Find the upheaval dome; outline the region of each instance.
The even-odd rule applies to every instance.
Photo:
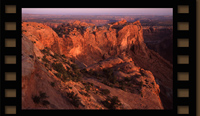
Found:
[[[32,22],[23,22],[22,25],[22,108],[25,109],[172,109],[173,93],[173,65],[168,62],[157,53],[147,48],[143,38],[143,30],[139,20],[131,24],[125,20],[98,27],[93,24],[77,21],[64,25],[57,26],[54,30],[44,24]]]

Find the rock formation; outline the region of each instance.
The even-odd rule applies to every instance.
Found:
[[[173,95],[172,91],[173,79],[173,65],[168,62],[157,53],[147,48],[143,38],[143,30],[139,20],[133,23],[129,23],[125,20],[123,20],[118,22],[105,25],[100,27],[90,24],[78,21],[64,25],[60,25],[54,30],[47,26],[39,23],[29,22],[23,22],[22,25],[22,105],[23,109],[104,109],[171,109],[173,105],[172,102]],[[120,103],[116,103],[114,106],[109,99],[119,99]]]

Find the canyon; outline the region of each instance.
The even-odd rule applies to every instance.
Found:
[[[172,37],[172,28],[157,29],[156,27],[143,27],[140,21],[130,22],[124,19],[116,22],[102,22],[104,23],[108,23],[97,27],[94,22],[88,23],[78,20],[74,20],[65,24],[62,23],[58,24],[49,23],[23,22],[22,25],[22,109],[173,109],[173,71],[172,56],[166,55],[171,53],[173,49],[170,42]],[[163,35],[164,32],[169,32],[170,34],[166,33],[168,36],[161,41],[154,35]],[[164,47],[162,47],[166,40],[170,44]],[[153,38],[156,43],[147,42]],[[96,21],[95,23],[101,24],[101,22]],[[165,50],[169,51],[162,54],[161,54]]]

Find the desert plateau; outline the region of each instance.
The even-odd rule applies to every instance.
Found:
[[[161,110],[173,108],[173,31],[172,16],[102,16],[87,16],[39,15],[24,14],[22,18],[22,86],[22,109],[85,109],[106,110],[115,109],[119,110],[124,109],[138,109]]]

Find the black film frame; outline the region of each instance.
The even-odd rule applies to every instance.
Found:
[[[55,114],[59,115],[63,114],[66,115],[70,113],[97,113],[101,114],[110,113],[133,113],[133,115],[142,115],[146,114],[155,115],[182,115],[177,113],[178,112],[177,107],[180,106],[189,106],[189,114],[185,114],[187,115],[196,116],[196,0],[179,0],[169,1],[171,0],[163,1],[150,0],[128,1],[73,1],[63,1],[59,0],[55,1],[46,1],[36,0],[32,1],[24,0],[2,0],[1,3],[1,66],[1,103],[1,112],[0,110],[2,116],[11,115],[11,114],[5,114],[5,106],[16,106],[16,114],[12,114],[20,116],[25,115],[44,115]],[[21,15],[22,17],[21,10],[23,8],[173,8],[173,56],[173,110],[130,110],[110,111],[80,110],[22,110],[21,107]],[[185,48],[181,48],[177,47],[177,38],[189,38],[189,47]],[[177,72],[189,72],[190,81],[177,81]],[[177,98],[177,89],[190,89],[189,98]],[[177,55],[189,55],[189,64],[177,64]],[[5,38],[16,38],[16,48],[11,48],[5,47]],[[17,89],[17,94],[15,98],[5,98],[5,89]],[[189,22],[189,31],[178,31],[177,26],[178,22]],[[16,72],[17,81],[5,81],[5,72]],[[16,22],[16,31],[5,31],[5,22]],[[5,55],[16,55],[16,64],[5,64]],[[5,5],[16,5],[16,13],[10,14],[5,14]],[[179,14],[177,8],[178,10],[178,5],[189,5],[189,13],[185,14]]]

